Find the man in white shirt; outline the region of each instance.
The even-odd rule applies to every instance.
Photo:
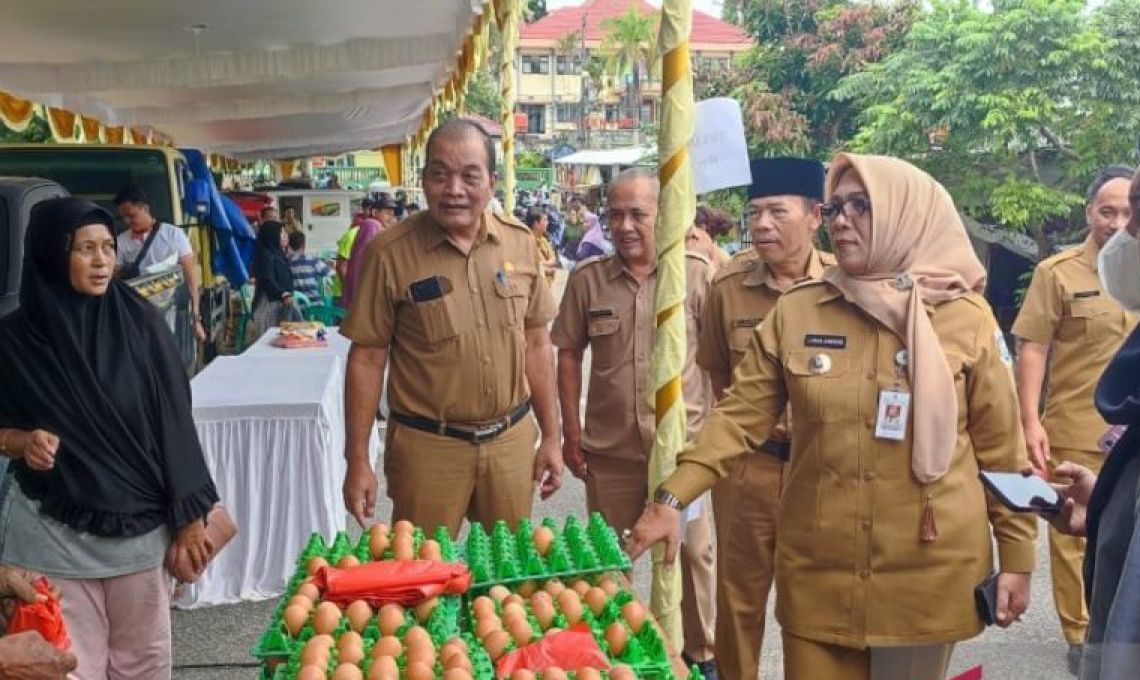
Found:
[[[200,342],[206,341],[206,333],[200,317],[199,296],[199,286],[193,250],[186,234],[179,228],[167,223],[160,222],[151,215],[149,199],[138,186],[127,186],[113,200],[127,229],[117,237],[117,255],[116,272],[128,279],[146,272],[153,265],[174,258],[182,269],[189,289],[195,338]]]

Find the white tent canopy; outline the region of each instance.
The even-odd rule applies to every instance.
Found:
[[[99,119],[110,125],[151,126],[174,138],[180,146],[197,147],[239,158],[287,158],[341,152],[403,142],[418,126],[425,108],[450,77],[463,42],[484,7],[482,0],[330,0],[323,2],[292,0],[148,0],[12,0],[0,3],[0,90]]]
[[[652,158],[656,149],[644,147],[630,147],[624,148],[601,150],[590,150],[580,151],[554,160],[555,164],[570,165],[609,166],[652,164],[654,163],[643,163],[643,160]]]

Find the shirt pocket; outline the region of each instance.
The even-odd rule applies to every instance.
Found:
[[[505,325],[518,329],[523,329],[529,301],[530,279],[534,274],[516,273],[507,278],[495,278],[494,289],[499,302],[505,310]]]
[[[441,343],[455,338],[458,334],[455,319],[455,296],[449,293],[432,300],[413,302],[412,306],[422,329],[425,340],[430,344]]]
[[[618,363],[621,353],[620,341],[621,319],[613,315],[588,319],[587,332],[592,353],[592,363],[599,368],[606,368]]]
[[[858,396],[857,385],[850,385],[853,361],[846,353],[829,353],[800,350],[789,351],[784,364],[789,402],[793,408],[797,422],[831,423],[855,419],[858,413]]]
[[[1109,321],[1113,308],[1112,303],[1102,295],[1084,298],[1075,298],[1064,302],[1064,314],[1058,330],[1058,338],[1062,340],[1081,340],[1096,337],[1098,333]]]

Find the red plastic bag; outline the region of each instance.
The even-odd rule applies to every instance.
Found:
[[[496,665],[496,675],[500,678],[508,677],[516,670],[525,669],[536,673],[554,667],[569,671],[589,667],[599,670],[608,670],[610,666],[607,659],[591,632],[588,624],[580,623],[567,630],[548,635],[536,642],[509,653],[500,658]]]
[[[410,606],[442,594],[464,594],[469,587],[472,579],[469,569],[464,565],[427,560],[407,561],[381,561],[348,568],[323,567],[317,572],[314,582],[322,591],[324,599],[344,606],[356,600],[365,600],[373,608],[392,603]]]
[[[35,581],[34,586],[37,593],[40,597],[40,601],[33,603],[17,602],[6,632],[10,635],[26,631],[36,631],[47,641],[62,651],[67,651],[71,645],[63,617],[60,601],[53,592],[49,582],[46,578],[41,577]]]
[[[983,680],[983,671],[982,666],[979,665],[967,671],[960,675],[956,676],[953,680]]]

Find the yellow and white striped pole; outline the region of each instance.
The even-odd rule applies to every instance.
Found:
[[[513,214],[515,200],[514,121],[515,88],[514,67],[514,60],[519,39],[519,19],[520,15],[519,0],[497,0],[496,12],[502,39],[502,52],[499,66],[500,76],[502,139],[503,156],[501,181],[504,194],[503,206],[505,214]]]
[[[650,494],[671,475],[676,466],[676,457],[685,444],[687,426],[681,379],[686,355],[686,324],[684,310],[686,291],[685,258],[685,234],[695,215],[695,195],[688,147],[694,131],[694,101],[688,42],[691,28],[691,0],[664,0],[658,41],[663,57],[661,122],[658,140],[660,192],[656,237],[657,277],[655,305],[656,333],[651,363],[651,372],[655,394],[656,434],[649,467]],[[663,563],[663,548],[654,548],[651,608],[674,650],[680,651],[684,643],[681,612],[682,580],[679,564],[667,569]]]

